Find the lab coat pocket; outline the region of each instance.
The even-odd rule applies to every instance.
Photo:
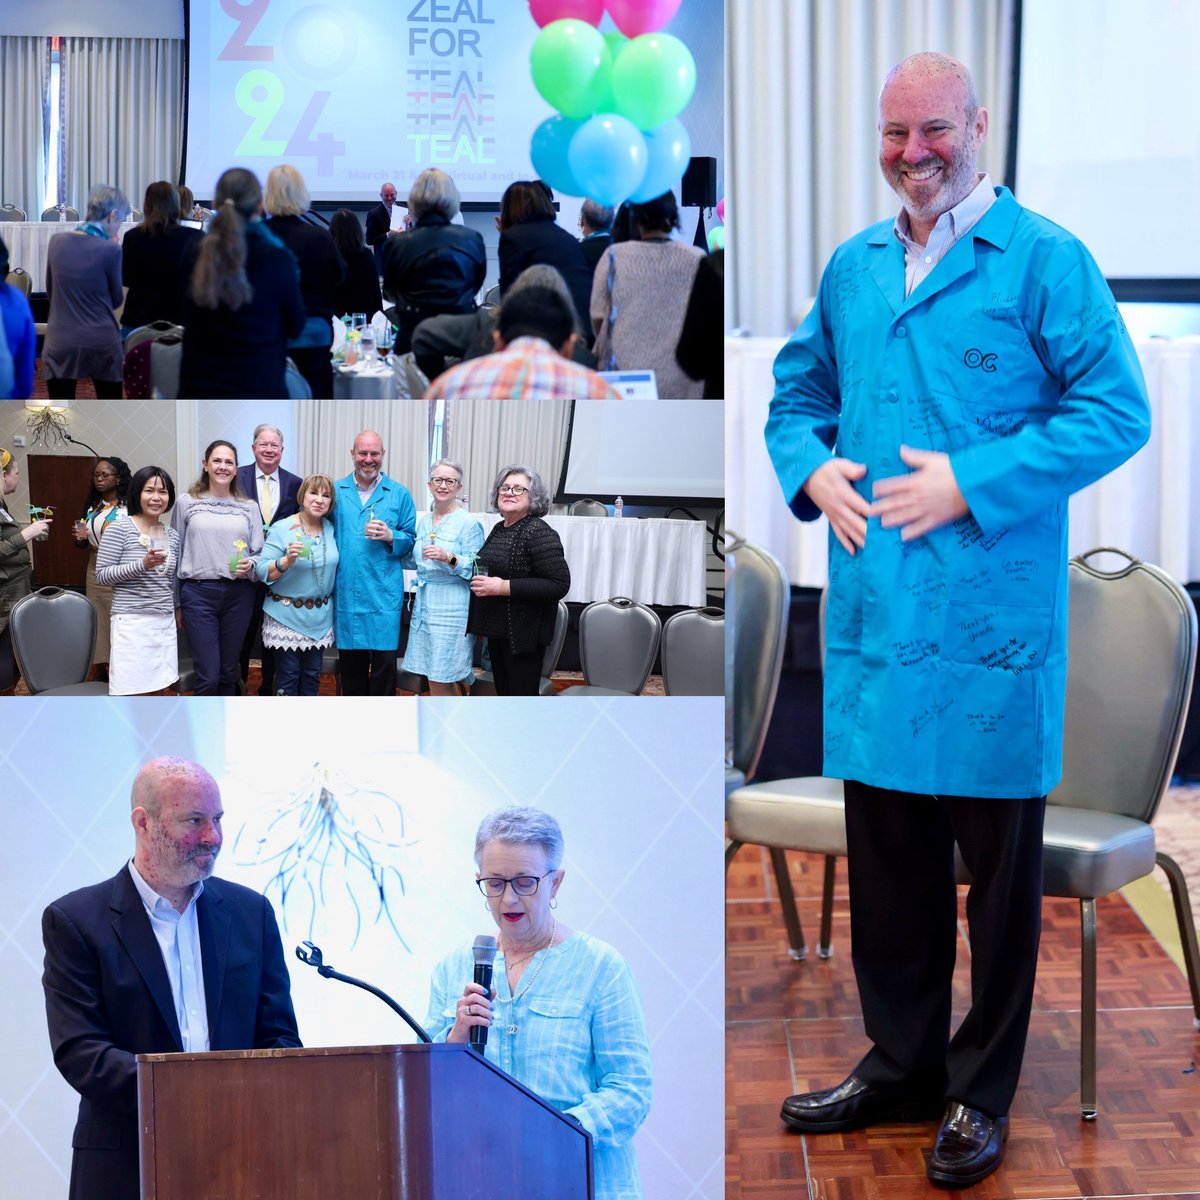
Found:
[[[1000,680],[1007,676],[1015,679],[1029,670],[1039,670],[1045,662],[1052,622],[1050,608],[1041,606],[1025,606],[953,600],[947,606],[942,643],[942,658],[946,661],[975,666],[988,675]]]

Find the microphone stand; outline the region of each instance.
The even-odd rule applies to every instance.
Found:
[[[307,948],[307,952],[300,945],[295,948],[296,955],[303,963],[315,967],[319,975],[326,978],[331,978],[366,990],[384,1002],[405,1021],[424,1043],[431,1043],[432,1039],[428,1034],[405,1009],[383,991],[373,985],[362,980],[339,973],[332,967],[323,963],[322,951],[308,940],[301,945]]]
[[[63,436],[67,442],[80,445],[87,449],[97,458],[101,457],[96,450],[86,443],[73,437],[68,433],[64,431]]]

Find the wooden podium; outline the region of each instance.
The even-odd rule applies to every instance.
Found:
[[[412,1045],[137,1055],[142,1200],[494,1200],[498,1192],[528,1200],[592,1200],[591,1135],[464,1044]]]

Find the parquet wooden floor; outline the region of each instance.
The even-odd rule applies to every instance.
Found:
[[[998,1172],[969,1191],[973,1200],[1140,1197],[1200,1200],[1200,1034],[1194,1030],[1186,980],[1120,896],[1099,901],[1098,1119],[1087,1124],[1079,1119],[1079,907],[1072,901],[1047,900],[1032,1021],[1005,1164]],[[790,1133],[778,1119],[780,1101],[789,1094],[839,1082],[866,1048],[851,965],[844,862],[839,865],[831,960],[791,961],[766,853],[758,847],[744,847],[728,875],[726,1035],[726,1200],[906,1200],[941,1195],[924,1176],[935,1123],[899,1125],[818,1137]],[[812,855],[788,854],[805,932],[813,944],[819,923],[821,860]],[[954,985],[956,1015],[964,1011],[968,994],[969,950],[960,896],[961,950]]]

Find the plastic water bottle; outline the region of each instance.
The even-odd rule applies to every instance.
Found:
[[[614,506],[614,516],[620,519],[623,515],[623,508],[624,504],[622,496],[618,496],[615,501]]]
[[[65,206],[61,203],[57,206],[58,210],[58,221],[61,223],[65,223],[66,219],[65,210]]]

